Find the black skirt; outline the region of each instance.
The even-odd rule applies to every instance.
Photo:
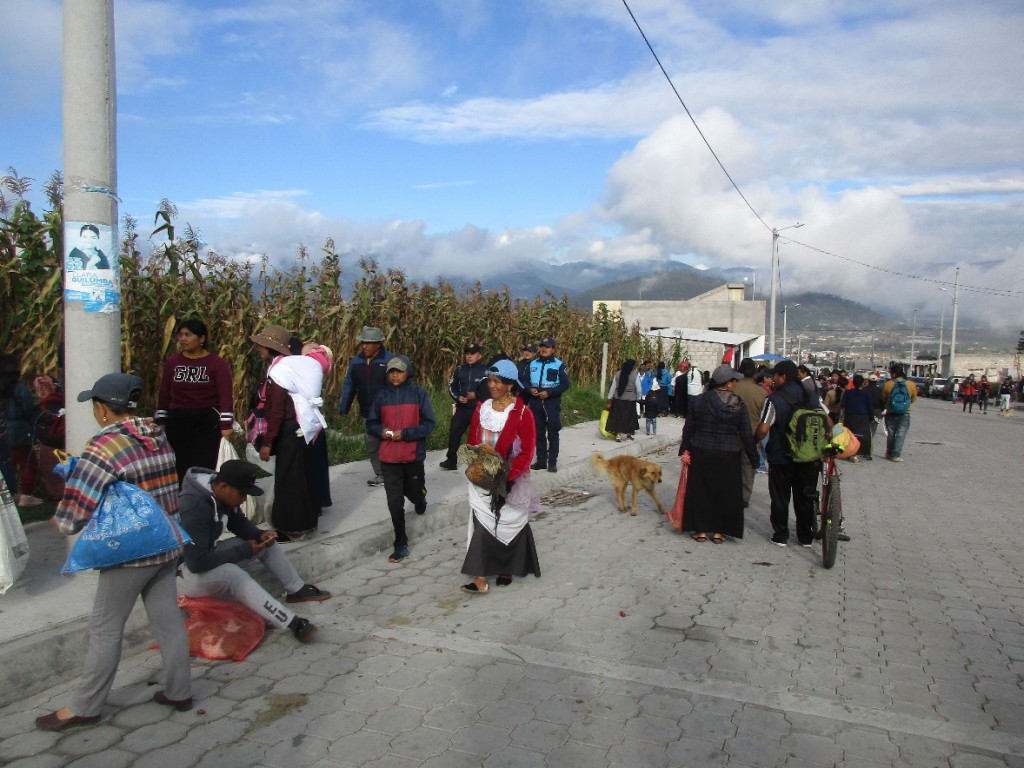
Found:
[[[189,467],[200,467],[215,471],[221,439],[219,412],[213,407],[192,409],[173,409],[168,412],[166,426],[166,436],[175,454],[176,468],[180,485]]]
[[[718,533],[737,538],[743,538],[744,524],[740,451],[718,451],[691,447],[689,451],[691,456],[686,489],[682,531],[687,532]]]
[[[633,434],[639,430],[639,422],[637,412],[637,405],[635,401],[616,399],[612,399],[608,418],[605,428],[607,432],[618,434]]]
[[[320,507],[317,500],[311,463],[311,450],[301,435],[297,435],[298,423],[294,420],[284,421],[273,446],[273,452],[276,456],[276,465],[274,479],[274,499],[271,515],[271,521],[275,529],[290,534],[301,534],[317,529]]]
[[[508,545],[502,544],[473,516],[473,533],[461,572],[471,576],[493,576],[505,574],[521,577],[531,574],[540,577],[541,573],[538,556],[531,528],[528,523]]]

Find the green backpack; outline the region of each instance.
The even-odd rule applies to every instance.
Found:
[[[786,428],[786,452],[793,462],[804,463],[821,460],[825,455],[831,440],[831,432],[826,413],[819,408],[810,408],[803,405],[790,402],[796,407],[790,418]]]

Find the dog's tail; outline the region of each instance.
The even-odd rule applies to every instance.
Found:
[[[593,452],[590,457],[590,462],[594,471],[606,475],[608,471],[607,466],[608,462],[603,457],[601,453]]]

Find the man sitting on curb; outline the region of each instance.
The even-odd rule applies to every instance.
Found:
[[[308,619],[298,617],[269,594],[237,564],[257,558],[280,582],[287,593],[288,604],[327,600],[331,594],[304,582],[276,542],[275,532],[261,529],[248,520],[240,508],[248,495],[259,496],[264,492],[256,485],[257,467],[245,461],[231,460],[223,463],[218,472],[198,467],[189,468],[183,483],[179,504],[180,523],[192,539],[192,544],[185,547],[180,592],[189,597],[211,596],[240,602],[261,616],[268,625],[289,628],[300,642],[309,643],[318,630]],[[225,524],[234,537],[219,542]]]

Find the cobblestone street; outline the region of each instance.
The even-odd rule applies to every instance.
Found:
[[[851,542],[842,544],[835,569],[822,569],[819,549],[771,546],[766,480],[758,475],[743,540],[716,545],[676,533],[644,494],[636,518],[616,511],[610,485],[591,476],[549,494],[533,525],[544,573],[477,596],[458,592],[467,531],[460,525],[414,542],[407,562],[391,566],[382,555],[318,581],[336,597],[308,609],[321,631],[312,645],[299,645],[289,634],[271,630],[245,663],[194,661],[196,709],[181,714],[151,702],[160,662],[155,650],[125,658],[101,724],[58,734],[34,730],[33,718],[66,702],[73,680],[0,710],[0,765],[116,768],[298,766],[390,768],[672,766],[1024,766],[1024,562],[1020,518],[1024,486],[1017,457],[1024,442],[1024,416],[964,415],[954,406],[929,400],[916,405],[902,465],[881,460],[843,465],[843,500]],[[658,494],[667,507],[673,500],[679,467],[674,446],[652,456],[667,470]],[[662,432],[679,429],[680,422],[664,418]]]

